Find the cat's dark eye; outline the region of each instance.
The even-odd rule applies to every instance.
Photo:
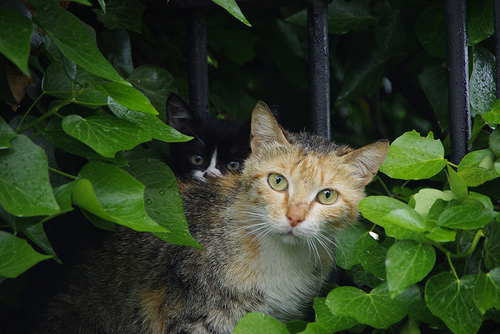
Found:
[[[239,162],[235,161],[232,161],[227,164],[227,168],[230,170],[238,170],[240,168],[241,164]]]
[[[317,194],[317,201],[322,204],[327,205],[329,205],[335,203],[338,198],[339,195],[335,190],[331,189],[324,189]]]
[[[192,155],[190,158],[191,163],[193,163],[195,165],[202,165],[204,162],[204,158],[202,156],[198,155]]]
[[[268,182],[272,189],[279,191],[283,191],[287,189],[288,185],[288,182],[285,177],[281,175],[276,173],[271,173],[268,178]]]

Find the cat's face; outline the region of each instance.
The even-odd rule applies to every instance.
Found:
[[[249,141],[250,137],[250,123],[241,124],[233,121],[215,119],[206,114],[199,115],[192,110],[183,99],[176,95],[172,94],[167,103],[168,124],[182,133],[194,137],[190,142],[171,144],[170,158],[170,166],[177,175],[189,175],[201,180],[207,177],[217,177],[229,172],[240,172],[244,161],[250,153]]]
[[[305,134],[297,135],[288,134],[279,127],[262,105],[260,110],[254,110],[252,121],[252,153],[247,161],[243,174],[243,187],[247,190],[248,200],[246,207],[241,209],[250,217],[246,230],[252,231],[256,239],[269,240],[291,244],[314,242],[325,247],[333,241],[332,236],[341,228],[355,221],[359,213],[358,202],[365,197],[364,188],[372,179],[387,154],[388,146],[387,141],[380,141],[357,150],[334,145],[323,138]]]

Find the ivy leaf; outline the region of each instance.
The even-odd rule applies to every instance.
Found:
[[[428,244],[420,244],[412,240],[402,240],[397,242],[388,249],[386,260],[387,284],[391,298],[395,297],[405,290],[409,286],[420,281],[427,276],[434,266],[436,260],[436,256],[434,248]]]
[[[47,5],[39,8],[33,18],[34,22],[41,27],[66,57],[88,71],[109,80],[128,84],[114,69],[101,53],[98,49],[94,41],[84,27],[81,21],[71,13],[67,11]]]
[[[131,122],[114,117],[105,115],[101,116],[92,116],[85,119],[77,115],[70,115],[63,118],[62,126],[65,132],[75,138],[81,141],[103,156],[109,158],[113,158],[118,151],[131,149],[141,143],[151,140],[149,134],[140,127]]]
[[[0,149],[11,148],[12,146],[10,142],[11,140],[12,139],[16,137],[16,134],[11,128],[5,121],[1,116],[0,118]]]
[[[480,270],[476,281],[474,287],[473,299],[480,312],[484,315],[486,311],[494,307],[495,308],[500,309],[500,267],[497,267],[487,274],[481,271]]]
[[[129,109],[138,111],[149,114],[158,115],[158,111],[153,107],[147,97],[138,90],[133,87],[128,86],[120,83],[111,82],[107,82],[97,89],[103,89],[108,95],[108,96],[121,105]]]
[[[174,81],[172,74],[163,68],[147,65],[143,65],[133,70],[133,72],[129,75],[127,79],[133,86],[135,88],[142,92],[149,100],[154,107],[161,115],[166,113],[166,102],[170,93],[178,91],[173,85]]]
[[[496,220],[489,224],[484,228],[483,232],[486,238],[484,245],[484,260],[486,267],[490,270],[492,270],[500,265],[500,223]]]
[[[473,111],[482,115],[490,111],[496,101],[496,81],[495,77],[496,69],[495,56],[488,50],[480,46],[476,46],[474,49],[473,58],[473,69],[471,75],[469,84],[470,90],[470,101]]]
[[[431,312],[443,320],[453,333],[462,334],[476,333],[481,325],[482,321],[481,313],[474,303],[473,298],[474,283],[477,278],[473,275],[468,275],[458,279],[451,273],[447,272],[443,272],[439,274],[431,277],[427,282],[425,288],[425,300]]]
[[[478,200],[473,198],[470,198],[460,203],[457,201],[451,201],[456,204],[446,209],[439,217],[437,223],[440,226],[455,229],[463,229],[467,230],[481,228],[493,220],[498,214],[498,213],[490,209],[485,208],[483,204]]]
[[[98,162],[88,162],[81,170],[78,176],[78,181],[73,191],[72,197],[73,203],[95,215],[104,219],[133,229],[138,231],[161,232],[169,232],[169,231],[151,219],[145,210],[144,199],[144,194],[145,186],[131,176],[126,172],[115,166],[106,163]]]
[[[458,173],[469,187],[479,186],[485,182],[500,177],[500,163],[494,161],[495,154],[489,149],[485,149],[483,150],[474,151],[465,155],[458,167]]]
[[[446,192],[431,188],[424,188],[419,190],[417,194],[413,195],[413,199],[415,203],[414,210],[420,214],[426,220],[431,208],[439,198],[445,201],[449,201],[456,198],[454,194],[448,191]],[[436,223],[432,225],[437,225]]]
[[[486,39],[494,34],[493,1],[472,0],[468,2],[467,7],[467,13],[468,45],[475,45]]]
[[[261,313],[254,312],[250,312],[245,315],[238,323],[232,332],[234,334],[289,334],[289,332],[284,325],[277,320],[265,314]]]
[[[500,128],[496,127],[494,131],[490,134],[488,143],[490,149],[497,157],[500,156]]]
[[[49,255],[53,257],[58,263],[62,264],[62,262],[57,256],[43,228],[43,224],[39,223],[31,226],[22,231],[26,237],[27,237],[45,252]]]
[[[360,254],[360,262],[363,268],[368,271],[374,274],[378,279],[384,280],[386,276],[386,267],[385,262],[387,254],[387,249],[381,245],[377,244],[366,249]]]
[[[357,224],[348,227],[344,229],[337,235],[336,242],[340,251],[337,252],[336,257],[337,264],[344,269],[349,269],[354,265],[360,263],[360,259],[364,250],[372,246],[377,245],[377,241],[370,236],[367,230],[363,225]]]
[[[395,323],[403,319],[407,313],[407,309],[405,301],[406,295],[393,299],[389,296],[386,283],[383,283],[368,293],[357,288],[348,286],[338,287],[329,293],[326,300],[326,304],[330,309],[334,315],[354,318],[359,322],[377,328],[386,328]],[[412,291],[411,294],[419,293],[417,291]]]
[[[374,223],[383,227],[396,225],[412,231],[423,232],[427,230],[424,220],[416,211],[406,204],[398,200],[384,196],[369,196],[361,201],[359,204],[359,208],[364,217]]]
[[[18,238],[11,234],[0,230],[0,277],[14,278],[41,261],[51,258],[51,256],[39,254],[30,246],[26,240]]]
[[[441,129],[444,130],[448,129],[449,125],[448,97],[447,74],[447,70],[443,66],[437,65],[425,67],[422,73],[418,76],[419,83],[428,99],[431,104]]]
[[[28,65],[28,61],[30,50],[30,41],[33,30],[32,22],[26,17],[18,12],[9,8],[2,6],[0,12],[0,30],[2,33],[0,36],[0,53],[2,54],[20,69],[25,75],[30,76]]]
[[[498,99],[493,105],[491,110],[486,113],[481,118],[489,124],[500,124],[500,102]]]
[[[124,29],[136,32],[141,34],[142,16],[146,6],[137,0],[108,0],[106,3],[106,10],[93,10],[96,14],[98,20],[103,23],[106,28],[111,29]]]
[[[444,148],[442,144],[439,140],[435,140],[431,131],[426,138],[422,137],[414,130],[406,133],[399,137],[390,145],[388,155],[379,170],[392,178],[410,180],[417,180],[430,178],[440,172],[446,165],[446,159],[444,159]]]
[[[1,163],[0,174],[0,203],[6,211],[13,215],[21,217],[53,214],[59,212],[59,207],[55,198],[49,181],[47,157],[44,150],[35,144],[29,139],[23,135],[18,135],[10,141],[12,148],[0,150],[0,159]]]
[[[359,31],[364,29],[371,25],[376,25],[377,19],[372,14],[367,2],[357,1],[348,2],[341,0],[334,0],[328,6],[328,32],[331,34],[344,34],[350,31]],[[285,21],[288,22],[298,24],[303,26],[307,26],[307,10],[304,9],[288,17]]]
[[[163,240],[173,244],[191,246],[201,248],[197,241],[190,234],[183,208],[183,203],[179,193],[177,181],[172,171],[163,163],[154,159],[142,159],[129,162],[129,166],[123,169],[146,187],[144,199],[146,212],[155,222],[164,227],[171,232],[153,233],[158,237]]]
[[[329,308],[326,304],[326,297],[315,297],[313,307],[315,311],[315,318],[316,322],[308,324],[306,330],[302,332],[302,334],[333,333],[339,332],[350,328],[358,324],[358,323],[355,319],[346,317],[340,317],[334,316]]]
[[[250,27],[251,27],[251,25],[247,19],[245,18],[237,4],[235,0],[212,0],[213,2],[222,7],[230,14],[237,19],[246,25]]]
[[[136,124],[149,134],[150,137],[156,139],[167,142],[184,142],[192,139],[192,137],[182,134],[175,129],[165,124],[155,115],[142,113],[128,109],[111,100],[109,103],[110,110],[118,117]]]
[[[451,168],[450,165],[447,165],[447,171],[448,181],[450,185],[451,190],[456,197],[460,200],[464,200],[468,198],[468,191],[467,186],[465,182],[460,176],[460,175]]]
[[[445,15],[445,7],[443,3],[439,2],[426,7],[426,9],[421,12],[415,23],[415,28],[417,36],[424,49],[432,55],[439,58],[446,58],[446,37],[445,32],[446,28]]]
[[[53,62],[45,71],[42,82],[42,90],[47,94],[62,99],[75,98],[74,103],[80,104],[90,108],[99,107],[107,104],[107,94],[104,93],[96,89],[96,85],[100,85],[106,82],[102,78],[85,70],[77,65],[74,79],[72,80],[66,75],[66,71],[62,62]]]

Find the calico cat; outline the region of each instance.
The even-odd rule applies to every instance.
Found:
[[[71,283],[51,304],[37,333],[230,333],[241,318],[249,311],[263,312],[283,322],[304,317],[334,265],[335,234],[342,228],[355,222],[358,216],[358,202],[365,196],[364,188],[373,178],[388,152],[388,141],[382,140],[356,150],[343,146],[338,146],[319,136],[289,133],[279,126],[265,104],[259,101],[253,112],[251,123],[251,153],[241,173],[232,173],[220,178],[207,178],[205,182],[189,178],[178,183],[191,234],[205,250],[168,244],[149,233],[142,233],[122,228],[106,240],[103,246],[88,253],[88,261],[75,269]]]
[[[188,175],[200,179],[204,179],[208,176],[220,176],[229,172],[240,171],[244,160],[250,153],[249,143],[250,139],[250,122],[241,124],[230,120],[222,120],[211,117],[206,113],[198,114],[179,96],[171,93],[167,101],[167,124],[184,134],[194,137],[191,141],[180,143],[170,143],[170,156],[169,165],[176,175]]]

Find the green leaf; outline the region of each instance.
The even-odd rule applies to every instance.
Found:
[[[89,72],[93,73],[109,80],[129,84],[122,78],[121,78],[111,65],[99,51],[94,41],[84,27],[82,22],[76,17],[68,11],[57,8],[53,8],[48,5],[38,9],[32,20],[41,27],[66,57]]]
[[[183,142],[191,140],[193,138],[182,134],[173,128],[164,123],[155,115],[143,113],[127,109],[113,101],[110,101],[109,106],[110,110],[118,117],[136,124],[149,134],[150,137],[156,139],[167,142]]]
[[[277,320],[269,316],[262,313],[251,312],[246,314],[238,323],[232,332],[232,334],[289,334],[289,332],[284,325]]]
[[[102,85],[105,81],[100,77],[87,71],[77,65],[74,79],[69,78],[62,62],[53,62],[45,71],[42,82],[42,90],[47,94],[62,99],[75,98],[74,102],[88,107],[90,108],[99,107],[107,104],[108,95],[96,89],[96,85]]]
[[[498,157],[500,156],[500,128],[497,127],[494,131],[490,134],[488,143],[489,145],[490,150]]]
[[[411,240],[402,240],[397,242],[389,248],[386,259],[387,283],[390,295],[393,299],[402,292],[409,286],[420,281],[428,275],[434,266],[436,260],[436,256],[434,248],[428,244],[420,244]]]
[[[237,4],[235,0],[212,0],[213,2],[222,7],[226,10],[234,17],[243,23],[248,26],[252,26],[251,25],[247,19],[245,18]]]
[[[480,311],[483,316],[489,309],[494,308],[500,309],[500,267],[497,267],[487,274],[481,271],[479,271],[477,279],[474,286],[473,298],[476,305]]]
[[[119,104],[129,109],[155,115],[158,115],[158,111],[153,107],[147,97],[138,90],[134,88],[120,83],[108,82],[103,85],[102,87],[107,94],[115,101]]]
[[[496,100],[496,81],[495,77],[496,69],[495,56],[488,50],[480,46],[476,46],[474,49],[473,58],[473,69],[471,75],[469,84],[470,96],[470,102],[474,112],[483,115],[491,110]]]
[[[477,332],[482,322],[481,313],[474,303],[473,298],[474,283],[477,278],[473,275],[468,275],[458,279],[451,273],[447,272],[443,272],[439,274],[431,277],[427,282],[425,288],[425,300],[431,312],[443,320],[453,333],[460,334],[468,334]]]
[[[432,55],[439,58],[446,58],[446,38],[445,31],[446,27],[445,16],[445,5],[441,2],[435,2],[425,8],[416,19],[415,28],[417,36],[424,49]]]
[[[371,237],[368,230],[364,226],[357,224],[348,227],[340,231],[336,238],[336,242],[339,250],[336,255],[337,264],[344,269],[349,269],[354,265],[360,263],[360,258],[364,250],[372,246],[377,245],[377,241]]]
[[[500,162],[494,162],[495,154],[489,149],[485,149],[483,150],[474,151],[465,155],[458,167],[458,173],[469,187],[473,187],[478,186],[486,182],[494,179],[500,177]]]
[[[352,1],[348,2],[341,0],[335,0],[328,5],[328,30],[330,34],[344,34],[350,31],[359,31],[364,29],[371,25],[376,25],[377,20],[371,13],[369,5],[367,1]],[[307,26],[307,10],[304,9],[288,17],[285,21],[288,22],[298,24],[303,26]]]
[[[387,249],[381,245],[377,244],[366,249],[360,254],[360,262],[363,268],[368,271],[374,274],[379,279],[385,280],[386,274],[386,267],[385,262],[387,254]]]
[[[441,199],[445,201],[449,201],[456,198],[454,194],[448,191],[444,192],[436,189],[430,188],[423,188],[425,189],[420,189],[418,193],[412,196],[415,202],[414,210],[420,214],[426,220],[431,208],[438,199]]]
[[[154,107],[159,113],[164,115],[166,112],[166,102],[170,93],[175,93],[177,90],[173,84],[174,80],[173,75],[164,68],[147,65],[143,65],[133,70],[133,72],[129,75],[127,79],[133,86],[135,88],[142,92],[149,100]]]
[[[49,255],[53,257],[57,262],[62,264],[61,260],[57,256],[57,255],[53,249],[51,244],[43,228],[43,224],[39,223],[26,228],[23,232],[27,237],[45,252]]]
[[[12,146],[10,142],[12,139],[16,137],[16,134],[5,121],[1,116],[0,118],[0,149],[11,148]]]
[[[127,162],[123,158],[121,154],[117,153],[114,158],[108,158],[104,157],[82,142],[65,133],[61,126],[61,122],[56,120],[50,123],[48,127],[42,130],[44,137],[57,147],[71,154],[78,155],[86,158],[89,160],[98,160],[111,162],[117,165],[125,165]]]
[[[377,328],[386,328],[395,323],[403,319],[407,313],[407,309],[402,296],[392,300],[388,293],[387,285],[384,283],[372,290],[369,294],[361,290],[351,286],[338,287],[329,293],[326,300],[326,304],[330,309],[334,315],[354,318],[359,322]]]
[[[446,159],[444,159],[444,148],[442,144],[439,140],[434,140],[432,132],[429,133],[427,137],[421,137],[415,130],[405,133],[394,141],[390,146],[388,154],[384,162],[379,170],[392,178],[410,180],[428,179],[440,172],[446,165]]]
[[[311,334],[319,332],[314,330],[313,326],[319,326],[327,333],[334,333],[342,331],[350,328],[358,324],[358,323],[355,319],[347,317],[340,317],[334,316],[329,308],[326,304],[326,297],[315,297],[313,307],[315,311],[315,317],[316,323],[309,324],[306,329],[302,334]]]
[[[483,232],[486,238],[484,244],[484,260],[486,267],[490,270],[492,270],[500,265],[500,222],[495,220],[489,224],[484,228]]]
[[[35,144],[29,139],[21,134],[11,140],[12,148],[0,150],[0,159],[1,163],[0,174],[0,203],[6,211],[13,215],[22,217],[53,214],[59,211],[59,207],[54,196],[49,180],[47,157],[44,150]]]
[[[78,181],[73,191],[73,203],[95,215],[107,220],[133,229],[138,231],[161,232],[169,232],[169,231],[151,219],[145,210],[144,196],[145,186],[121,169],[115,166],[106,163],[98,162],[88,162],[81,170],[78,176]]]
[[[171,232],[159,233],[153,233],[158,237],[163,240],[173,244],[191,246],[202,248],[190,234],[183,209],[183,202],[180,196],[176,179],[172,171],[163,163],[157,160],[147,158],[130,162],[128,167],[123,169],[145,186],[145,195],[144,199],[146,212],[155,222],[164,227]]]
[[[493,105],[491,110],[486,113],[481,118],[489,124],[500,124],[500,100],[497,100]]]
[[[451,190],[456,197],[460,200],[464,200],[469,197],[468,196],[468,190],[467,186],[465,182],[456,171],[452,169],[450,165],[447,165],[447,175]]]
[[[85,119],[77,115],[70,115],[63,118],[62,126],[65,132],[71,136],[81,141],[93,149],[104,157],[113,158],[118,151],[131,149],[141,143],[151,140],[149,134],[140,127],[131,122],[110,116],[92,116]]]
[[[111,29],[124,29],[136,32],[141,34],[142,16],[146,6],[137,0],[107,0],[105,10],[93,10],[96,14],[99,21],[103,23],[106,28]]]
[[[51,258],[51,256],[40,254],[34,251],[32,247],[28,244],[26,240],[18,238],[11,234],[0,230],[0,277],[14,278],[41,261]]]
[[[383,227],[395,225],[414,231],[425,232],[426,228],[424,220],[420,214],[406,204],[398,200],[384,196],[369,196],[361,201],[359,204],[359,208],[364,217],[374,223]]]
[[[6,7],[2,6],[0,12],[0,31],[3,31],[0,35],[0,53],[2,54],[20,69],[25,75],[30,76],[28,65],[28,61],[30,50],[30,39],[33,32],[33,26],[31,21],[26,17],[18,12]]]
[[[432,106],[438,122],[441,129],[444,130],[448,129],[449,125],[448,97],[447,74],[447,69],[440,65],[431,66],[425,67],[422,73],[418,77],[419,83]]]
[[[468,45],[475,45],[493,35],[494,31],[493,5],[493,1],[473,0],[469,0],[467,3],[467,13]]]
[[[439,216],[437,223],[440,226],[455,229],[464,229],[469,230],[483,227],[494,219],[498,214],[498,213],[490,209],[485,208],[483,204],[478,200],[470,198],[463,202],[449,207]]]

